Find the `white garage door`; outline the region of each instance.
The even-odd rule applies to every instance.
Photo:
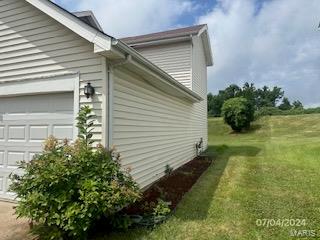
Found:
[[[0,98],[0,198],[5,199],[11,199],[15,196],[7,190],[10,184],[9,175],[12,172],[18,172],[17,167],[17,161],[25,160],[27,161],[31,160],[34,154],[41,152],[44,139],[51,135],[53,135],[60,139],[66,138],[73,139],[73,93],[60,93],[54,94]]]

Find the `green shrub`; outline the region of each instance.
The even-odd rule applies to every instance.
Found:
[[[152,213],[154,217],[163,217],[168,215],[171,211],[171,210],[169,206],[171,203],[163,201],[165,200],[159,199],[158,199],[158,203],[157,204],[154,208]]]
[[[228,100],[223,104],[222,111],[222,115],[224,119],[225,123],[226,123],[231,126],[232,129],[237,132],[240,132],[242,129],[250,127],[250,123],[253,121],[254,117],[254,109],[252,105],[248,102],[248,100],[242,97],[235,97],[237,98],[232,98]]]
[[[320,107],[315,107],[317,108],[312,108],[304,109],[304,113],[307,114],[309,114],[320,113]]]
[[[25,217],[30,219],[43,229],[41,239],[85,239],[88,229],[92,226],[94,222],[102,217],[111,217],[128,204],[135,202],[140,195],[137,185],[132,179],[128,172],[122,171],[118,160],[113,159],[112,155],[112,151],[107,151],[104,147],[100,146],[96,148],[92,147],[92,128],[93,122],[90,107],[83,107],[80,111],[78,118],[79,138],[73,145],[65,141],[61,142],[52,136],[46,141],[44,149],[42,153],[35,156],[33,160],[29,162],[22,162],[19,167],[24,170],[24,175],[20,176],[16,175],[11,176],[12,181],[11,190],[16,193],[19,201],[16,211],[19,217]]]
[[[259,117],[266,116],[276,116],[281,115],[285,116],[288,115],[292,115],[311,114],[320,113],[320,108],[311,108],[307,109],[299,108],[293,108],[289,110],[282,110],[276,107],[263,107],[255,112],[255,119],[258,119]]]

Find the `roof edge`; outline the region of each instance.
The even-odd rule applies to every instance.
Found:
[[[164,81],[175,89],[180,92],[189,99],[195,102],[203,100],[202,97],[197,94],[183,85],[163,70],[145,58],[135,50],[123,42],[112,37],[82,21],[76,16],[64,9],[58,5],[48,0],[24,0],[57,21],[88,41],[94,44],[94,53],[106,56],[104,54],[105,52],[107,56],[113,54],[119,57],[123,57],[125,55],[130,55],[152,72],[153,72],[160,77],[164,78]],[[115,47],[119,49],[115,49]]]
[[[164,78],[171,86],[175,88],[179,91],[184,93],[185,95],[189,96],[189,99],[195,102],[198,102],[203,100],[203,98],[199,95],[185,86],[179,82],[166,72],[148,60],[144,57],[138,52],[134,49],[129,46],[125,43],[120,40],[117,40],[113,41],[113,46],[118,47],[120,50],[125,52],[132,56],[133,58],[150,70]]]
[[[196,35],[207,25],[203,24],[199,24],[201,25],[197,25],[186,27],[180,28],[164,31],[141,35],[133,36],[119,39],[129,45],[135,45],[141,43],[145,43],[153,41],[171,39],[182,37],[189,37],[192,35]]]
[[[94,23],[95,26],[101,31],[103,31],[103,29],[100,24],[99,22],[92,11],[88,10],[87,11],[83,11],[73,12],[71,13],[79,18],[84,17],[90,17]]]
[[[48,0],[24,0],[46,14],[51,17],[77,34],[92,43],[98,46],[103,49],[107,50],[111,50],[111,45],[112,37],[94,28],[81,20],[76,16],[66,10],[62,8],[58,5]]]
[[[213,61],[213,56],[210,39],[208,31],[208,27],[206,23],[205,26],[199,31],[198,36],[201,37],[204,48],[205,55],[206,61],[207,66],[213,66],[214,62]]]
[[[208,32],[208,28],[207,24],[202,24],[193,26],[161,32],[143,35],[124,38],[120,39],[121,41],[134,48],[141,48],[158,45],[174,43],[180,42],[191,41],[193,36],[197,36],[201,38],[203,44],[207,66],[213,66],[213,56],[210,42],[210,38]],[[179,31],[176,35],[174,32],[178,30]],[[161,36],[162,32],[165,36]],[[181,31],[186,29],[186,32]]]

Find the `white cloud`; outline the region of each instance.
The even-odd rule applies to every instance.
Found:
[[[150,33],[171,28],[182,15],[193,11],[195,7],[190,0],[138,0],[134,1],[122,0],[81,0],[76,3],[77,10],[92,10],[101,24],[105,32],[116,37],[122,37]]]
[[[220,0],[215,8],[209,13],[199,19],[199,23],[208,23],[214,56],[215,66],[210,69],[208,77],[210,90],[214,92],[232,83],[241,84],[245,81],[254,82],[257,86],[268,85],[277,85],[282,87],[290,99],[300,99],[307,105],[313,105],[320,104],[320,30],[316,30],[320,20],[320,4],[318,0],[294,0],[280,0],[266,1],[258,12],[254,0]]]

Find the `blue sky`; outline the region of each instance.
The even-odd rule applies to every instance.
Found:
[[[176,21],[177,22],[171,23],[175,26],[183,25],[184,26],[193,25],[197,20],[197,19],[205,13],[209,12],[216,5],[216,1],[214,0],[193,0],[189,2],[191,2],[193,6],[197,6],[190,12],[183,12]],[[75,11],[80,10],[76,0],[72,1],[73,0],[56,0],[55,2],[67,9],[71,11]],[[102,2],[105,0],[99,0]],[[116,1],[114,1],[114,4],[116,4]],[[129,1],[133,1],[131,0],[126,0]]]
[[[54,0],[60,5],[71,11],[92,10],[103,27],[105,32],[115,37],[122,37],[143,34],[196,24],[204,23],[208,24],[214,57],[215,65],[208,69],[208,90],[214,93],[232,83],[242,85],[245,81],[254,82],[256,86],[260,87],[264,85],[272,86],[276,85],[282,87],[291,101],[298,99],[308,106],[315,106],[320,105],[320,40],[320,32],[317,28],[320,20],[320,0],[170,0]]]

